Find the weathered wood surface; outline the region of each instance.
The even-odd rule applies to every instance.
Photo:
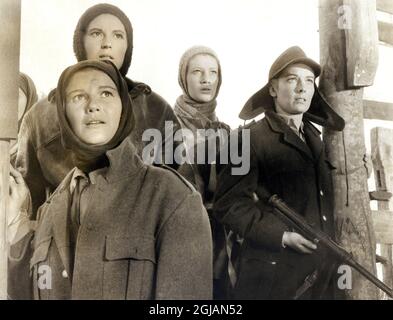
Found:
[[[381,102],[369,100],[363,100],[363,109],[364,119],[373,119],[378,120],[393,121],[393,103]]]
[[[376,17],[376,2],[372,0],[357,1],[359,0],[343,0],[343,15],[341,16],[345,21],[342,26],[344,31],[347,78],[347,88],[363,87],[372,85],[376,74],[378,63],[378,29]],[[340,27],[340,21],[338,20],[337,26]]]
[[[378,35],[379,40],[393,46],[393,24],[381,21],[378,21],[378,29],[379,37]]]
[[[393,183],[393,130],[391,129],[377,127],[371,130],[371,155],[373,163],[375,183],[377,191],[383,191],[387,192],[392,191]],[[391,197],[389,201],[378,201],[378,208],[381,214],[377,213],[373,213],[374,225],[376,228],[377,243],[381,243],[381,254],[386,260],[383,266],[383,280],[387,285],[392,286],[393,284],[393,252],[392,248],[393,226],[391,223],[393,216],[392,212],[393,206],[393,200]]]
[[[328,158],[336,168],[333,178],[335,197],[335,212],[337,240],[346,249],[351,252],[355,258],[371,272],[376,274],[376,246],[375,237],[371,215],[367,182],[367,173],[364,161],[366,152],[363,125],[363,88],[353,88],[372,84],[378,62],[377,48],[376,9],[375,1],[370,0],[358,1],[320,0],[319,7],[320,56],[323,70],[320,81],[320,89],[335,111],[343,117],[346,122],[346,126],[343,132],[324,130],[323,134],[327,147]],[[379,292],[374,286],[353,270],[352,285],[352,290],[346,290],[343,295],[348,299],[379,299]],[[364,25],[371,26],[368,30],[364,30]],[[356,15],[360,11],[360,16]]]
[[[377,0],[376,2],[377,6],[377,10],[391,14],[393,14],[393,1],[391,0]]]
[[[9,188],[8,184],[9,178],[9,140],[17,137],[18,97],[19,52],[20,34],[20,13],[21,5],[20,0],[0,0],[0,95],[1,99],[0,112],[0,214],[0,299],[7,299],[7,251],[6,230],[7,224],[6,217]]]
[[[376,211],[372,210],[372,215],[376,237],[376,242],[382,244],[389,245],[393,245],[393,211]]]

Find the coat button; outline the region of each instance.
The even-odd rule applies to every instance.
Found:
[[[271,261],[271,264],[274,265],[276,264],[276,261]]]
[[[322,217],[325,222],[327,221],[327,218],[324,214]]]
[[[320,190],[320,195],[323,196],[324,196],[324,194],[322,190]]]
[[[62,273],[62,277],[64,278],[68,278],[68,274],[66,270],[63,270]]]

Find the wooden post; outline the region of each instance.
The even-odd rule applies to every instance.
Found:
[[[7,221],[6,217],[9,192],[9,164],[10,160],[9,151],[9,143],[10,139],[16,139],[17,135],[18,93],[19,55],[21,5],[20,0],[0,0],[0,95],[1,99],[0,122],[0,299],[7,299],[7,267],[8,259],[7,236]]]
[[[393,130],[385,128],[373,128],[371,132],[371,137],[372,157],[374,169],[374,173],[376,188],[377,191],[393,191],[393,139]],[[393,283],[393,264],[392,243],[389,238],[383,237],[384,233],[383,232],[379,232],[377,239],[381,246],[381,256],[386,258],[386,262],[383,266],[383,281],[388,285],[392,287]],[[389,223],[393,218],[393,213],[388,211],[393,209],[393,200],[391,197],[389,201],[378,201],[378,212],[374,214],[380,220],[384,219],[384,225],[392,227]],[[393,236],[393,229],[390,229],[391,239]]]
[[[319,7],[321,64],[323,69],[320,81],[320,89],[335,111],[345,119],[346,127],[342,133],[324,129],[323,136],[327,146],[328,158],[336,168],[333,178],[335,197],[335,216],[337,240],[345,248],[353,254],[354,258],[376,275],[376,269],[375,236],[372,223],[367,182],[367,174],[365,165],[366,153],[363,126],[363,106],[362,101],[363,91],[362,87],[372,85],[378,62],[378,39],[375,0],[320,0]],[[378,291],[375,286],[360,276],[356,271],[352,270],[352,289],[343,291],[345,299],[378,299]]]

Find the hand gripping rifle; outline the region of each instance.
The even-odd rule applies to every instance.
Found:
[[[305,237],[312,240],[316,243],[320,243],[328,249],[329,253],[339,261],[355,269],[364,277],[386,293],[393,299],[393,290],[381,281],[356,261],[350,253],[336,243],[326,234],[320,230],[316,230],[310,226],[308,222],[301,216],[285,204],[285,202],[276,195],[274,195],[269,198],[269,203],[273,206],[275,214],[286,224],[292,227]]]

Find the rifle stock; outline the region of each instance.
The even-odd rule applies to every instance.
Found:
[[[325,233],[323,231],[317,230],[310,226],[304,218],[286,205],[285,202],[276,195],[270,197],[268,202],[273,206],[275,214],[287,224],[292,227],[305,237],[323,245],[338,261],[341,261],[358,271],[363,276],[391,297],[393,299],[393,290],[381,281],[365,268],[354,259],[352,255],[334,241]]]

